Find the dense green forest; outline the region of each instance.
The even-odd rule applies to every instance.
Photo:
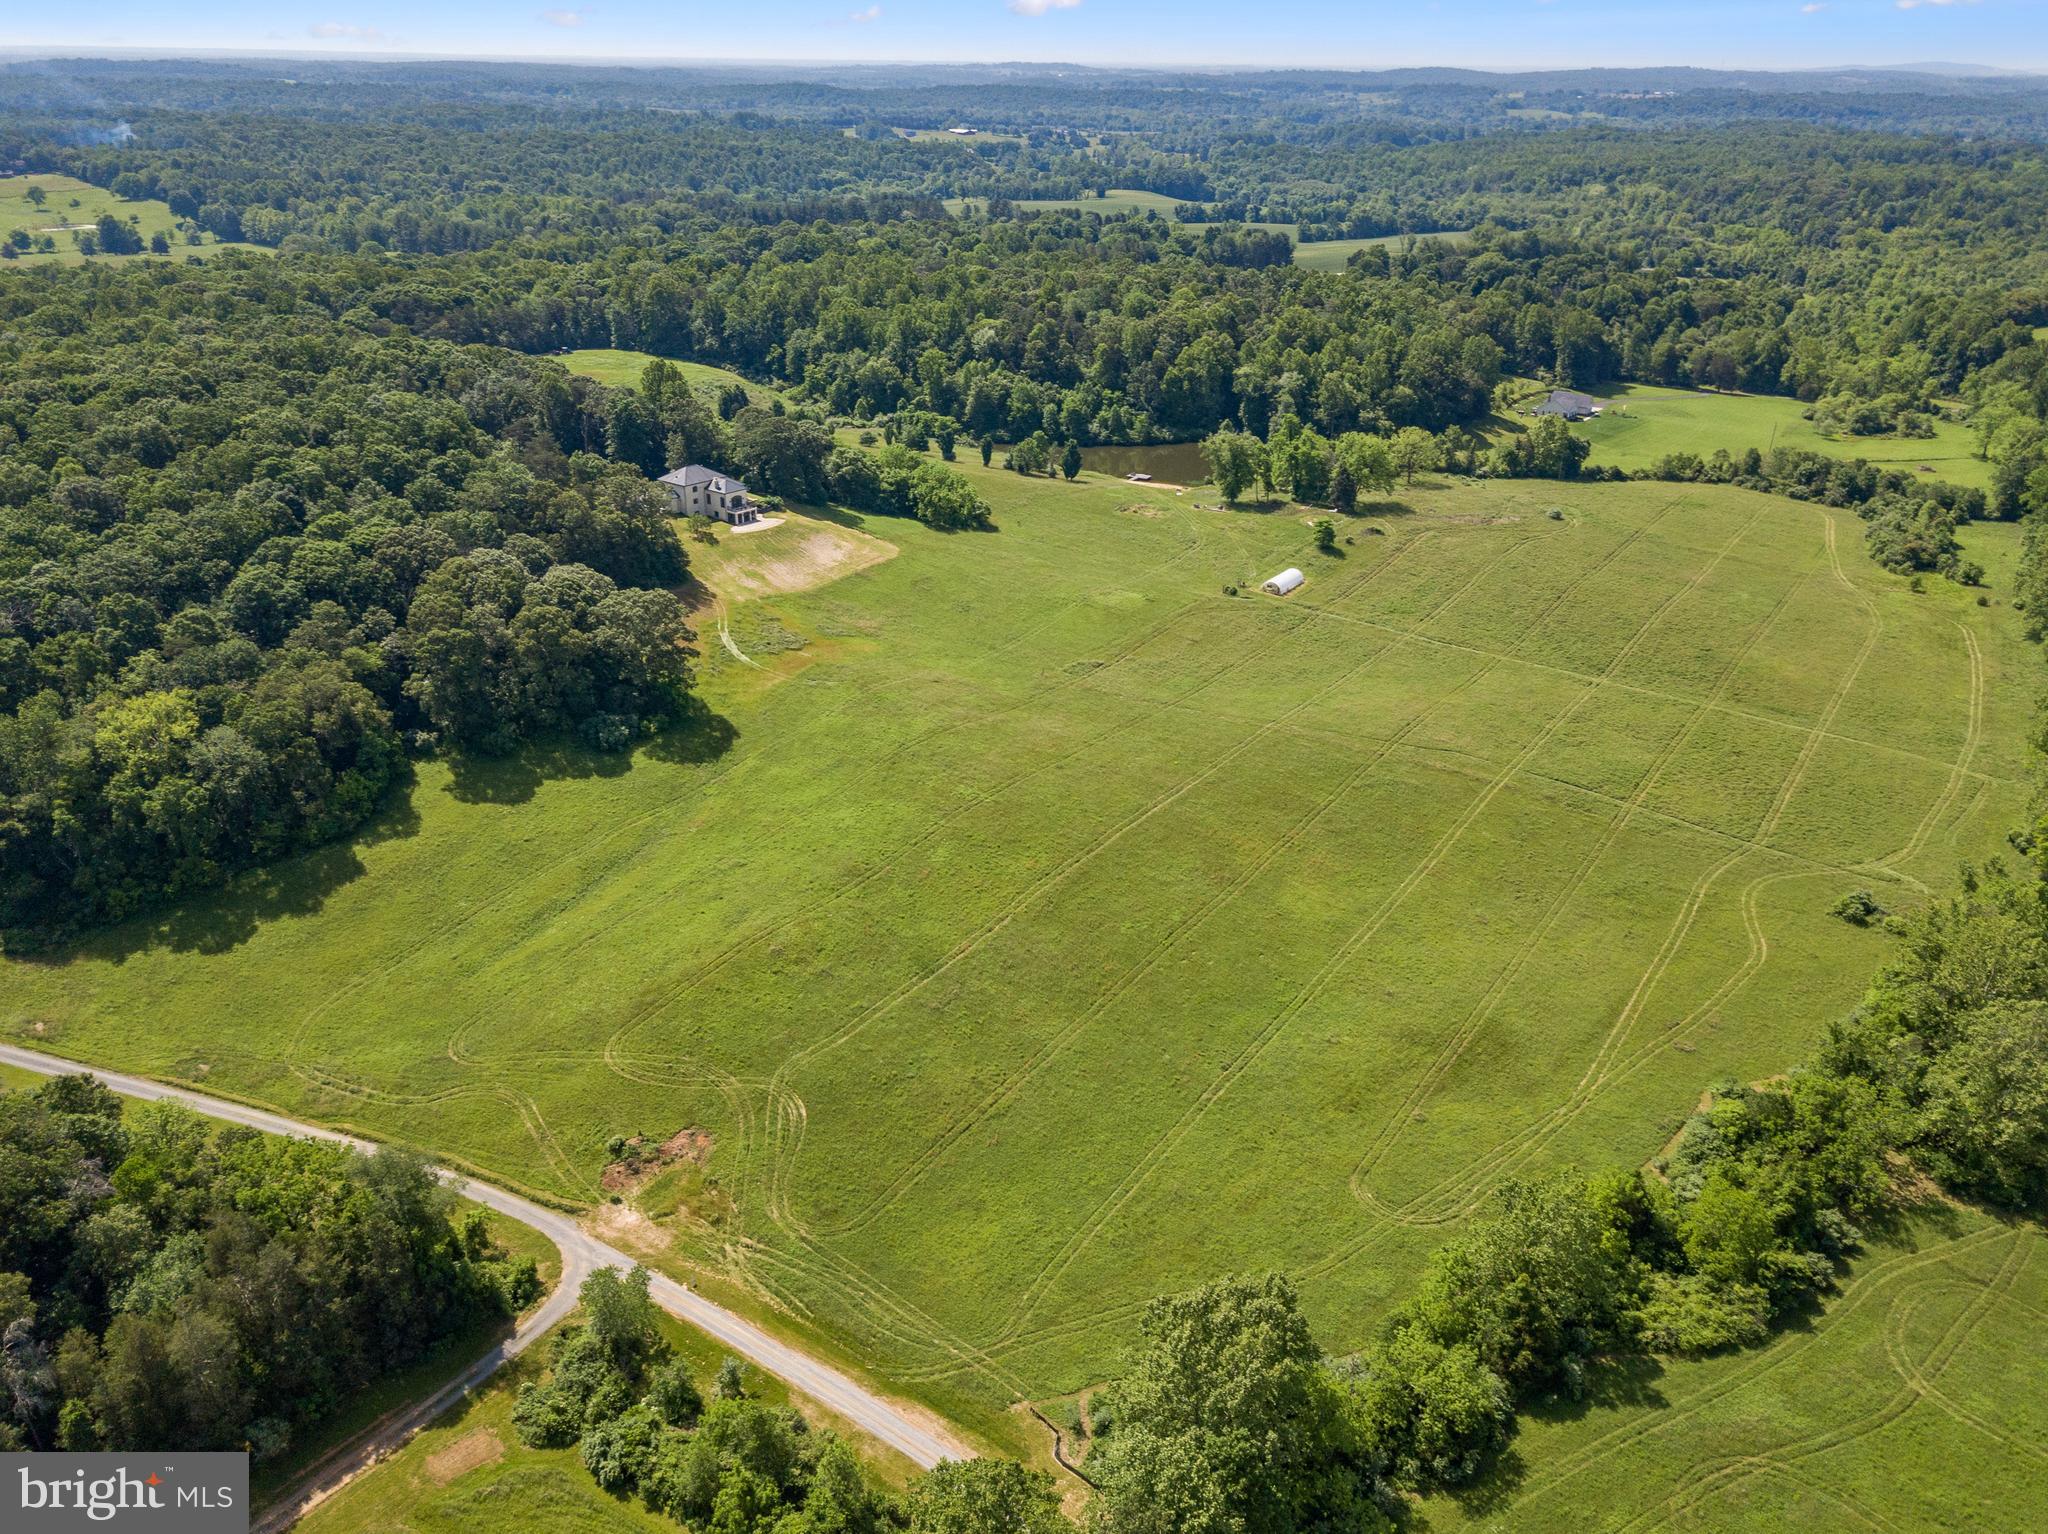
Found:
[[[175,1103],[130,1107],[89,1077],[61,1077],[32,1090],[0,1093],[0,1311],[0,1449],[249,1449],[259,1462],[273,1459],[367,1385],[532,1302],[540,1291],[531,1259],[507,1261],[493,1247],[479,1209],[457,1217],[454,1197],[414,1157],[388,1150],[370,1158],[312,1141],[281,1142],[240,1127],[216,1128]]]

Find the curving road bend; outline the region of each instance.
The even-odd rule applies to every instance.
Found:
[[[582,1280],[599,1267],[632,1268],[636,1260],[590,1235],[572,1218],[484,1182],[439,1169],[435,1174],[461,1195],[544,1234],[560,1249],[563,1273],[553,1292],[520,1322],[511,1335],[429,1397],[384,1420],[369,1436],[356,1438],[313,1467],[304,1481],[256,1522],[257,1534],[283,1529],[463,1397],[573,1311]],[[972,1450],[906,1414],[903,1409],[676,1280],[651,1272],[650,1297],[665,1311],[716,1338],[738,1356],[767,1371],[927,1470],[944,1460],[972,1457]],[[2,1043],[0,1062],[48,1076],[90,1074],[117,1093],[144,1100],[177,1102],[207,1116],[269,1133],[327,1141],[369,1154],[375,1143],[243,1104]]]

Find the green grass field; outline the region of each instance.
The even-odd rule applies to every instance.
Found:
[[[160,232],[170,240],[172,259],[208,254],[223,247],[210,232],[200,246],[187,245],[176,218],[162,201],[125,199],[107,190],[67,176],[40,174],[0,178],[0,237],[20,228],[34,235],[49,233],[55,244],[54,252],[29,252],[12,261],[0,262],[0,270],[46,264],[80,264],[87,260],[125,262],[143,257],[96,255],[88,259],[77,248],[71,231],[77,227],[94,225],[102,214],[111,213],[125,222],[133,215],[143,241]],[[28,198],[30,187],[41,187],[47,200],[39,208]],[[256,248],[235,243],[227,248]]]
[[[2048,1402],[2039,1387],[2044,1322],[2048,1322],[2048,1245],[2038,1227],[2004,1227],[1970,1214],[1923,1219],[1870,1251],[1812,1326],[1790,1330],[1762,1348],[1695,1364],[1654,1367],[1609,1381],[1588,1403],[1525,1424],[1507,1471],[1460,1505],[1445,1498],[1425,1505],[1420,1525],[1435,1532],[1512,1529],[1519,1534],[1617,1534],[1680,1529],[1705,1534],[1803,1534],[1816,1530],[1971,1530],[2015,1534],[2048,1526]]]
[[[1176,207],[1189,200],[1149,191],[1130,189],[1110,189],[1100,196],[1089,193],[1073,199],[1017,199],[1011,204],[1018,209],[1031,212],[1072,209],[1095,212],[1106,216],[1150,212],[1171,220]],[[944,203],[950,212],[958,214],[971,207],[978,210],[985,207],[987,199],[969,198],[950,198]]]
[[[1784,397],[1687,391],[1644,385],[1615,384],[1594,390],[1597,397],[1611,402],[1603,416],[1574,428],[1595,444],[1591,462],[1632,470],[1646,468],[1668,453],[1690,452],[1706,458],[1719,448],[1738,454],[1751,447],[1787,446],[1914,471],[1925,465],[1934,472],[1923,477],[1981,488],[1990,486],[1990,465],[1975,456],[1975,440],[1966,425],[1943,422],[1932,439],[1825,437],[1803,418],[1804,404]]]
[[[1470,240],[1469,231],[1444,231],[1411,236],[1405,234],[1366,238],[1298,243],[1293,257],[1295,264],[1321,271],[1343,271],[1352,255],[1363,249],[1384,246],[1401,250],[1411,239],[1418,242],[1435,241],[1461,246]]]
[[[637,387],[645,367],[657,358],[655,354],[633,350],[605,348],[570,350],[553,358],[573,372],[613,387]],[[745,389],[752,400],[765,404],[779,392],[724,368],[680,359],[667,359],[680,371],[688,382],[699,389],[718,390],[734,383]]]
[[[1417,488],[1318,557],[1304,516],[1205,510],[1203,498],[1100,479],[1029,481],[965,464],[1002,530],[945,536],[897,519],[804,522],[692,549],[745,660],[699,611],[704,695],[723,723],[620,762],[561,753],[494,764],[430,765],[376,835],[0,975],[0,1033],[227,1090],[421,1145],[562,1201],[592,1202],[610,1135],[708,1130],[709,1162],[634,1213],[647,1256],[866,1363],[884,1382],[1000,1435],[1010,1401],[1071,1392],[1109,1371],[1144,1300],[1229,1269],[1293,1272],[1327,1344],[1356,1347],[1442,1237],[1506,1174],[1640,1162],[1666,1139],[1706,1082],[1782,1070],[1857,998],[1889,940],[1825,914],[1852,888],[1909,909],[1951,881],[1957,858],[1993,853],[2026,804],[2026,733],[2039,663],[2005,607],[1936,581],[1920,596],[1867,562],[1854,515],[1718,487],[1508,482]],[[819,524],[894,546],[874,562],[803,550]],[[1287,602],[1220,594],[1292,563],[1311,577]],[[1967,530],[1996,581],[2015,530]]]

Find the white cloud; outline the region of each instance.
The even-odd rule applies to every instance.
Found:
[[[1082,0],[1009,0],[1008,8],[1014,13],[1025,16],[1042,16],[1052,11],[1072,9],[1078,7]]]
[[[1909,11],[1925,7],[1944,8],[1960,5],[1975,4],[1978,0],[1896,0],[1898,10]]]
[[[882,6],[878,4],[872,4],[861,10],[850,13],[849,20],[855,24],[877,21],[882,16]]]
[[[1811,15],[1823,12],[1831,8],[1826,0],[1813,0],[1801,7],[1801,14]]]
[[[577,28],[584,24],[586,17],[583,11],[568,9],[549,9],[540,12],[540,19],[553,26],[563,28]]]
[[[308,36],[324,39],[349,39],[380,42],[389,40],[387,34],[373,26],[364,26],[329,21],[314,24],[308,27]]]

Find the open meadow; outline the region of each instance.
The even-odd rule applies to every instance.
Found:
[[[144,258],[136,256],[96,255],[88,259],[76,246],[73,231],[95,225],[99,217],[109,213],[126,223],[130,218],[144,243],[160,232],[170,241],[172,258],[212,253],[223,245],[211,234],[205,234],[201,246],[188,245],[178,219],[162,201],[124,198],[107,189],[64,175],[38,174],[0,178],[0,240],[16,229],[53,240],[53,251],[27,250],[11,261],[0,263],[0,269],[50,264],[76,265],[90,260],[120,263]],[[32,188],[40,188],[45,199],[39,206],[29,195]],[[231,248],[254,248],[235,243]]]
[[[609,348],[588,348],[561,352],[552,357],[571,372],[591,378],[610,387],[637,387],[647,364],[659,359],[655,354],[636,350]],[[716,391],[735,385],[743,389],[754,403],[769,403],[780,392],[723,368],[686,360],[666,359],[690,384],[701,391]]]
[[[1705,458],[1722,449],[1738,455],[1749,448],[1791,447],[1841,458],[1856,458],[1907,471],[1969,487],[1989,488],[1992,467],[1976,455],[1974,438],[1968,427],[1951,421],[1937,424],[1933,438],[1825,436],[1804,418],[1805,404],[1788,397],[1674,389],[1648,385],[1612,384],[1591,391],[1610,405],[1600,417],[1574,427],[1593,444],[1591,462],[1633,471],[1648,468],[1667,454],[1686,452]]]
[[[1992,604],[1940,580],[1919,595],[1866,560],[1855,515],[1721,487],[1527,482],[1421,486],[1345,525],[1336,557],[1315,554],[1305,515],[1218,510],[1207,496],[1084,476],[1072,485],[964,466],[1001,530],[943,535],[911,522],[834,512],[691,549],[707,720],[624,761],[564,751],[424,767],[372,836],[253,876],[229,892],[0,970],[0,1034],[418,1144],[548,1198],[598,1208],[606,1236],[857,1358],[881,1380],[1000,1437],[1011,1402],[1069,1394],[1108,1374],[1144,1300],[1228,1270],[1290,1271],[1326,1344],[1355,1348],[1434,1246],[1508,1175],[1641,1162],[1663,1144],[1709,1082],[1782,1070],[1855,1001],[1890,940],[1827,914],[1859,887],[1895,911],[1923,904],[2020,820],[2035,667],[1998,584],[2018,537],[2009,526],[1965,530],[1993,577]],[[612,1137],[692,1130],[692,1151],[641,1182],[605,1181]],[[1225,595],[1293,563],[1309,573],[1293,599]],[[1831,1346],[1802,1352],[1864,1382],[1857,1358]]]
[[[1384,247],[1397,251],[1404,249],[1411,243],[1438,242],[1460,246],[1470,239],[1469,231],[1435,231],[1421,234],[1397,234],[1363,238],[1305,242],[1297,242],[1293,258],[1294,264],[1322,271],[1343,271],[1356,252],[1369,248]]]

